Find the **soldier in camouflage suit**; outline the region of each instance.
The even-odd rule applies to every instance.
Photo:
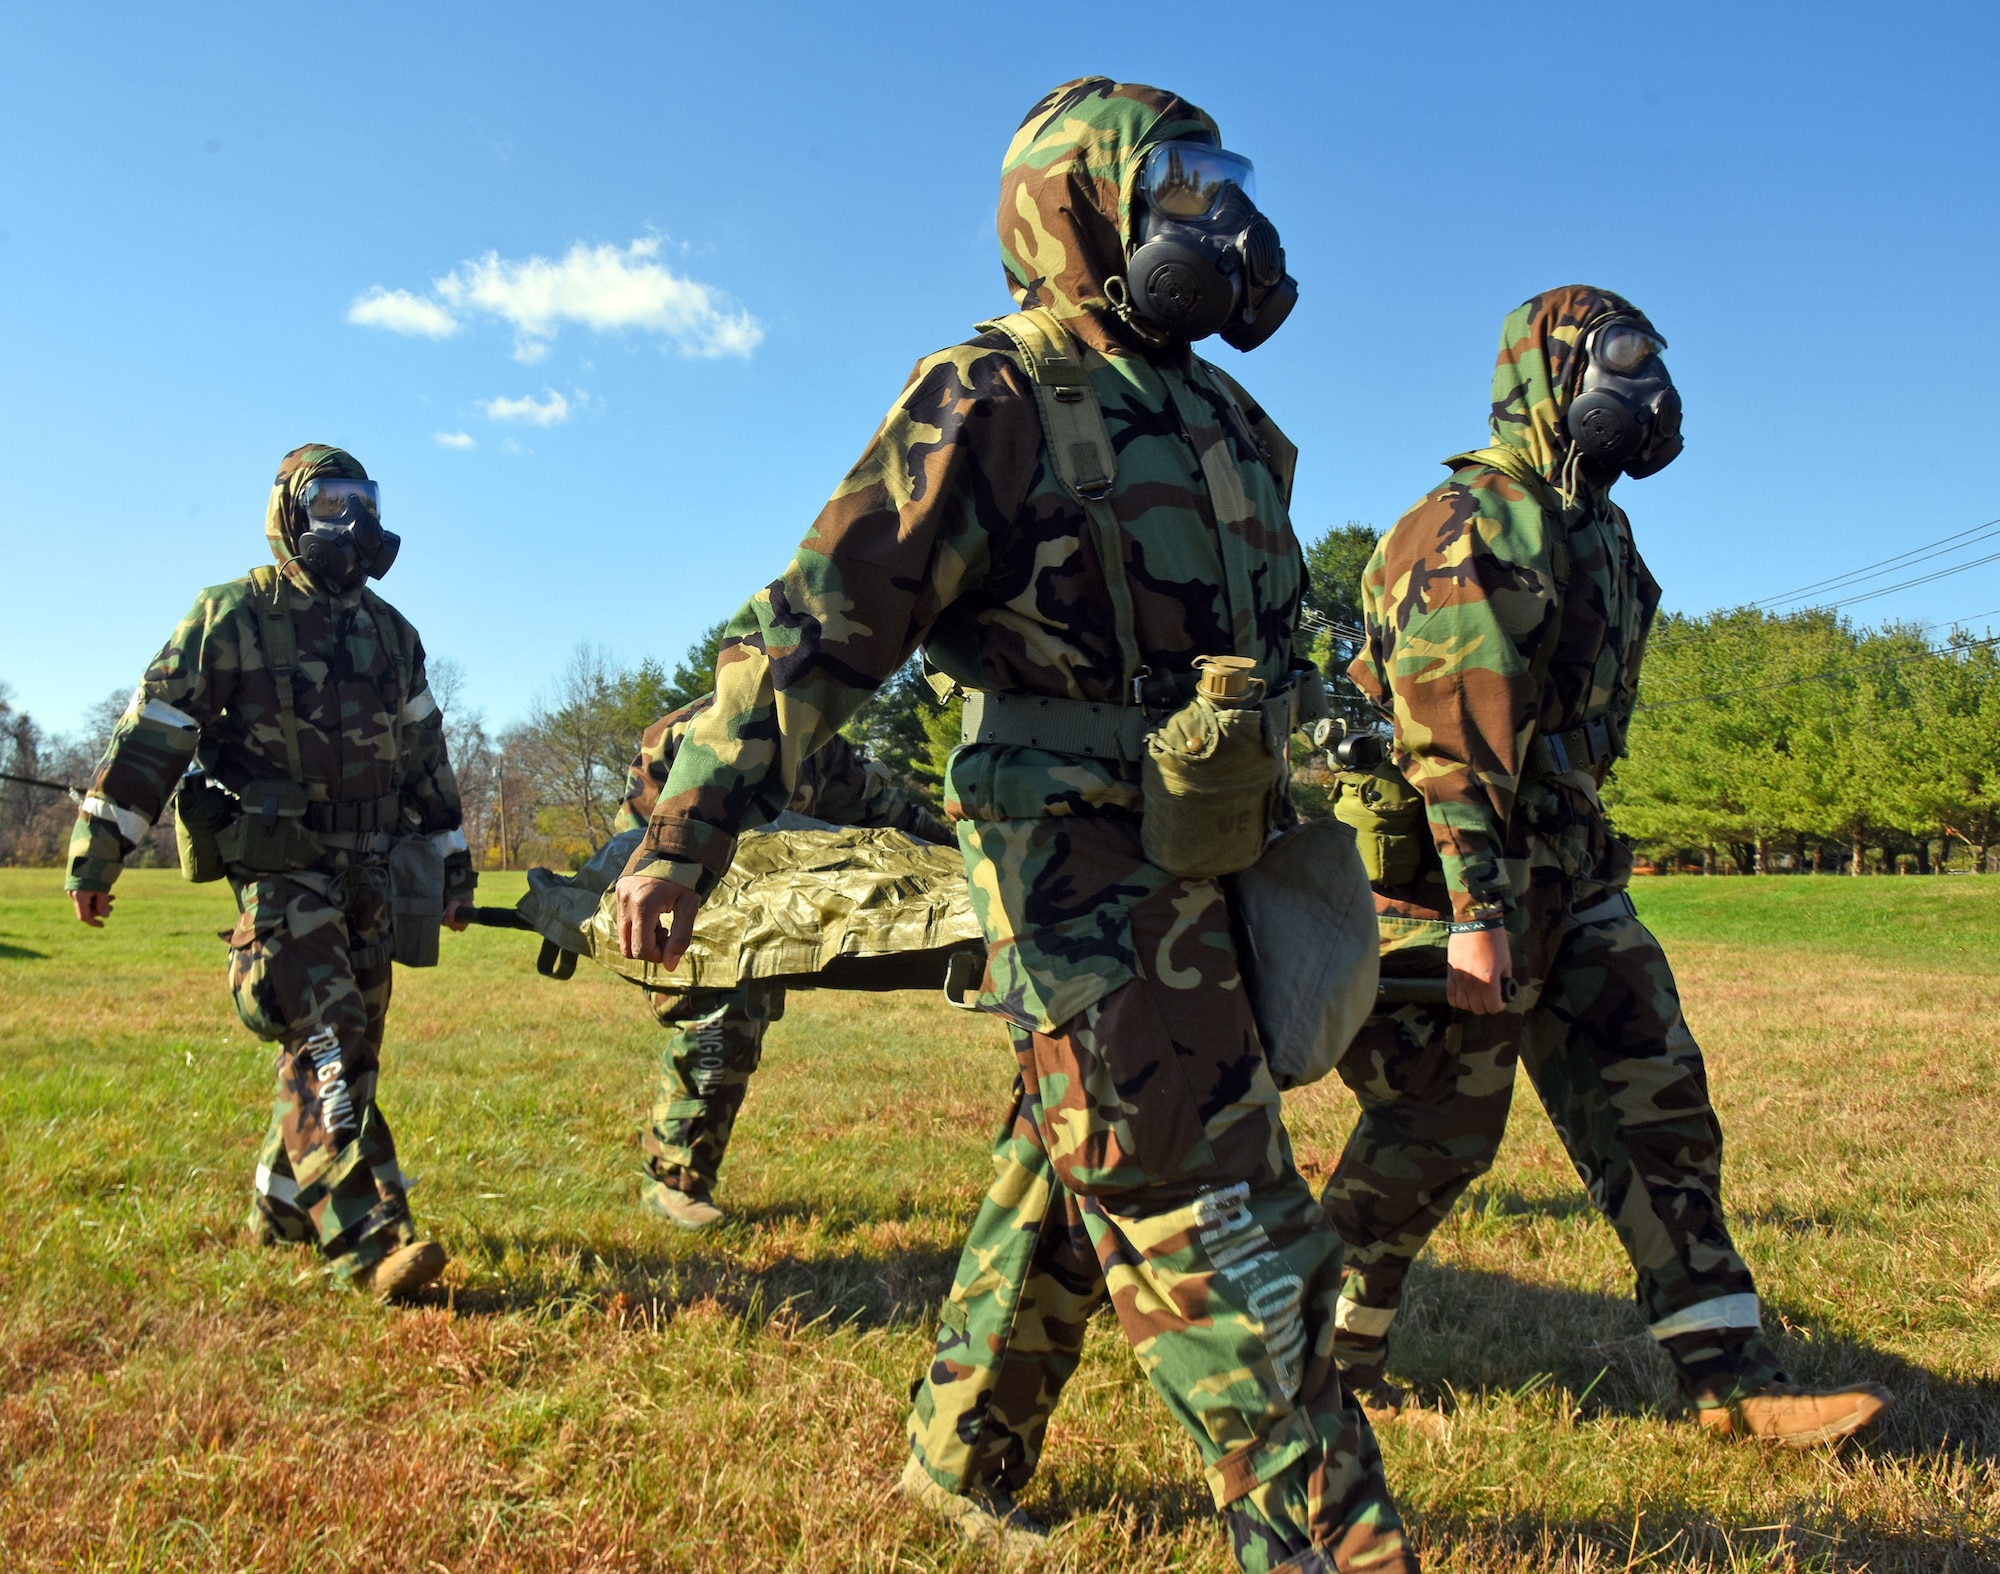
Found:
[[[976,1534],[1010,1543],[1039,1533],[1011,1500],[1041,1444],[1040,1418],[1076,1361],[1088,1316],[1108,1301],[1159,1397],[1193,1438],[1244,1570],[1414,1570],[1369,1427],[1339,1381],[1332,1355],[1340,1244],[1294,1165],[1275,1086],[1240,982],[1226,896],[1214,880],[1174,878],[1141,853],[1139,771],[1131,759],[975,740],[951,757],[946,794],[990,948],[980,1005],[1009,1023],[1020,1076],[993,1154],[994,1176],[943,1312],[936,1357],[916,1396],[904,1490]],[[671,959],[703,893],[729,864],[736,834],[785,808],[808,758],[916,646],[967,690],[1127,707],[1135,670],[1152,715],[1187,699],[1197,656],[1236,652],[1275,690],[1293,669],[1304,565],[1287,512],[1293,448],[1237,385],[1132,311],[1123,273],[1138,223],[1131,198],[1147,151],[1158,144],[1216,145],[1215,122],[1171,93],[1089,77],[1058,88],[1030,111],[1003,164],[999,230],[1009,290],[1062,341],[1104,417],[1117,472],[1105,491],[1068,486],[1048,445],[1014,317],[919,362],[872,443],[822,512],[786,571],[735,616],[720,652],[715,709],[696,720],[619,890],[627,954]],[[1106,539],[1086,505],[1107,500],[1117,531]]]
[[[266,538],[279,565],[205,590],[146,672],[94,776],[71,839],[66,887],[85,923],[102,924],[124,859],[149,829],[192,761],[223,791],[229,814],[217,837],[241,916],[229,938],[228,979],[239,1015],[254,1034],[278,1044],[276,1105],[255,1173],[252,1225],[268,1242],[315,1242],[339,1279],[386,1298],[407,1295],[438,1275],[445,1253],[416,1234],[392,1135],[375,1093],[392,980],[390,895],[385,857],[398,836],[429,836],[444,854],[447,899],[469,903],[476,880],[462,833],[458,794],[416,630],[364,584],[325,585],[298,560],[302,490],[319,478],[367,480],[359,463],[338,448],[308,444],[283,459],[267,505]],[[281,780],[301,784],[306,808],[285,857],[251,850],[261,784]],[[289,626],[293,660],[271,657],[271,628]]]
[[[1491,1165],[1508,1115],[1516,1061],[1524,1065],[1596,1204],[1613,1224],[1637,1271],[1637,1300],[1703,1423],[1721,1431],[1803,1442],[1844,1435],[1878,1415],[1888,1394],[1871,1386],[1811,1395],[1792,1386],[1762,1335],[1753,1279],[1726,1230],[1720,1187],[1722,1140],[1699,1049],[1686,1026],[1669,964],[1625,896],[1631,858],[1606,824],[1598,789],[1625,742],[1645,641],[1660,595],[1608,490],[1620,469],[1587,456],[1568,413],[1614,328],[1668,391],[1657,334],[1629,301],[1578,285],[1534,297],[1507,317],[1492,391],[1492,446],[1446,460],[1453,471],[1381,540],[1363,578],[1368,643],[1349,670],[1362,691],[1394,718],[1394,763],[1410,785],[1408,830],[1427,854],[1407,881],[1376,885],[1386,975],[1448,971],[1451,1006],[1404,1005],[1371,1018],[1340,1066],[1364,1111],[1322,1199],[1350,1246],[1338,1315],[1340,1360],[1377,1413],[1402,1399],[1382,1377],[1387,1338],[1410,1262],[1468,1184]],[[1663,457],[1629,467],[1643,476],[1679,452],[1677,394]],[[1499,981],[1509,975],[1519,992],[1504,1010]]]
[[[711,1196],[750,1077],[758,1067],[766,1028],[784,1012],[784,988],[760,980],[723,990],[646,991],[657,1020],[673,1034],[663,1054],[660,1090],[644,1141],[648,1179],[641,1192],[642,1205],[683,1228],[703,1229],[723,1217]],[[926,805],[900,791],[883,767],[836,735],[803,765],[789,810],[835,825],[894,827],[924,842],[949,846],[953,833]],[[628,790],[616,830],[646,827],[682,741],[715,700],[711,693],[656,720],[642,735],[629,771]]]

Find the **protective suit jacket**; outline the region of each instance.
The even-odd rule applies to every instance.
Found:
[[[787,809],[834,825],[894,828],[929,844],[951,843],[953,834],[924,803],[902,791],[883,767],[836,733],[820,751],[802,763],[794,794]],[[656,720],[644,730],[628,772],[628,790],[615,826],[619,832],[646,827],[681,746],[697,720],[715,704],[712,692]]]
[[[1395,721],[1395,762],[1421,798],[1438,861],[1409,885],[1377,890],[1387,938],[1397,919],[1472,921],[1502,916],[1525,896],[1534,866],[1553,859],[1575,902],[1626,883],[1630,856],[1607,830],[1596,789],[1624,747],[1646,637],[1661,597],[1620,507],[1578,479],[1564,419],[1583,373],[1582,341],[1597,323],[1614,315],[1647,325],[1642,313],[1610,292],[1575,285],[1533,298],[1507,317],[1493,383],[1490,447],[1446,459],[1452,475],[1407,512],[1381,540],[1363,577],[1368,642],[1349,668],[1356,685]]]
[[[768,820],[792,801],[806,761],[916,647],[966,689],[1129,703],[1115,613],[1084,505],[1052,468],[1032,386],[1005,334],[992,330],[920,360],[870,445],[816,520],[789,566],[730,621],[718,663],[716,705],[694,721],[629,869],[706,890],[728,865],[735,832]],[[1304,563],[1287,514],[1294,450],[1261,409],[1217,370],[1112,308],[1105,280],[1120,275],[1132,226],[1131,195],[1145,151],[1160,141],[1216,132],[1211,118],[1176,96],[1096,78],[1071,84],[1017,134],[1004,160],[998,224],[1005,278],[1017,304],[1049,310],[1076,343],[1117,459],[1113,493],[1143,666],[1186,694],[1197,656],[1239,653],[1275,689],[1292,667]],[[991,947],[983,1005],[1028,1028],[1052,1029],[1136,975],[1129,912],[1170,880],[1138,851],[1136,767],[1015,746],[972,744],[954,753],[946,791]]]
[[[255,781],[298,779],[308,798],[305,827],[326,845],[322,867],[330,873],[356,838],[432,834],[445,852],[447,899],[469,900],[476,882],[462,832],[459,796],[417,631],[365,584],[334,595],[295,562],[296,512],[281,481],[267,508],[266,535],[279,566],[205,589],[147,669],[92,780],[70,842],[67,888],[88,891],[110,890],[127,856],[157,818],[192,761],[233,794]],[[281,598],[296,639],[291,745],[255,599]],[[313,455],[325,469],[347,458],[337,450],[310,448],[289,481],[296,487],[313,476]]]

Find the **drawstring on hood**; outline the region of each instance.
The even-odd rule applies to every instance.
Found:
[[[332,589],[317,582],[297,558],[299,539],[308,527],[299,493],[312,480],[323,478],[368,480],[367,473],[358,460],[344,450],[329,445],[307,444],[288,452],[281,461],[267,505],[265,536],[283,575],[310,594],[333,595]]]
[[[1590,332],[1606,320],[1627,320],[1649,333],[1656,333],[1646,316],[1620,295],[1590,286],[1573,285],[1538,294],[1510,313],[1504,323],[1493,381],[1490,425],[1496,448],[1520,454],[1540,479],[1560,493],[1566,506],[1574,504],[1580,490],[1579,456],[1567,427],[1567,413],[1576,396],[1586,363],[1583,347]],[[1456,465],[1464,456],[1456,456],[1446,463]]]
[[[1074,328],[1079,318],[1117,319],[1123,334],[1156,349],[1168,345],[1170,337],[1134,317],[1108,282],[1123,279],[1134,230],[1132,199],[1146,151],[1160,143],[1182,139],[1221,140],[1213,118],[1175,94],[1140,84],[1117,83],[1105,77],[1083,77],[1056,88],[1032,108],[1013,138],[1003,163],[997,233],[1009,289],[1021,309],[1044,308]]]

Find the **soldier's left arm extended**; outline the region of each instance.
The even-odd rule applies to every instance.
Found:
[[[669,773],[679,745],[699,715],[713,704],[713,693],[703,695],[654,721],[642,732],[633,758],[628,767],[627,790],[614,826],[614,832],[645,828]]]
[[[1503,915],[1512,900],[1501,861],[1507,826],[1538,710],[1541,654],[1559,609],[1547,533],[1558,527],[1506,477],[1492,472],[1441,487],[1410,511],[1384,539],[1364,578],[1362,594],[1370,642],[1349,670],[1365,691],[1392,709],[1406,775],[1425,800],[1430,831],[1442,860],[1455,921],[1491,922]]]
[[[458,785],[449,758],[442,713],[429,687],[422,646],[412,629],[413,655],[409,697],[404,701],[401,786],[406,810],[415,812],[418,833],[429,835],[445,856],[445,894],[447,902],[471,903],[477,882],[463,830],[462,806]]]
[[[244,631],[230,595],[235,586],[206,589],[151,663],[117,724],[82,802],[68,848],[66,891],[108,892],[122,871],[124,860],[153,826],[197,750],[203,728],[219,715],[228,699],[232,676],[239,668]]]

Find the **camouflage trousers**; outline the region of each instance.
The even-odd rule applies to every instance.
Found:
[[[370,1265],[415,1237],[392,1133],[376,1099],[381,1047],[392,984],[388,875],[380,865],[358,864],[334,876],[309,873],[235,880],[240,918],[230,937],[229,980],[238,1013],[253,1033],[278,1044],[275,1104],[254,1177],[255,1207],[264,1227],[279,1240],[316,1243],[342,1274]]]
[[[1760,1390],[1784,1375],[1761,1335],[1754,1281],[1728,1234],[1721,1197],[1722,1137],[1699,1048],[1685,1022],[1673,975],[1659,944],[1622,899],[1599,889],[1583,898],[1583,922],[1545,890],[1529,893],[1530,924],[1514,950],[1519,995],[1512,1010],[1487,1017],[1440,1007],[1406,1006],[1370,1018],[1339,1066],[1363,1111],[1321,1199],[1349,1247],[1338,1313],[1337,1357],[1353,1382],[1380,1371],[1410,1264],[1462,1193],[1494,1160],[1508,1119],[1517,1060],[1524,1067],[1596,1207],[1612,1224],[1636,1271],[1636,1300],[1692,1403],[1708,1407]]]
[[[685,1191],[691,1184],[705,1192],[715,1185],[751,1075],[758,1069],[767,1026],[783,1015],[785,997],[783,989],[752,981],[727,990],[647,991],[656,1019],[673,1034],[663,1052],[659,1089],[649,1125],[642,1138],[648,1172],[657,1180]]]
[[[1019,1072],[1014,1105],[993,1149],[994,1178],[974,1224],[943,1311],[934,1360],[916,1389],[908,1425],[914,1457],[948,1490],[995,1483],[1017,1490],[1036,1468],[1049,1416],[1078,1361],[1089,1317],[1108,1300],[1151,1386],[1195,1442],[1242,1569],[1414,1570],[1370,1428],[1340,1381],[1332,1350],[1341,1246],[1294,1165],[1274,1085],[1239,980],[1223,896],[1212,881],[1174,884],[1133,912],[1135,947],[1147,970],[1052,1034],[1013,1029]]]

